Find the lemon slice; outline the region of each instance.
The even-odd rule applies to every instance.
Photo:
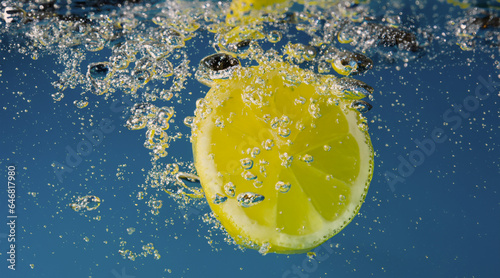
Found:
[[[358,212],[366,196],[373,169],[373,152],[364,117],[357,111],[349,108],[352,100],[335,97],[339,93],[320,85],[329,83],[312,73],[281,62],[270,62],[262,65],[246,68],[239,68],[231,78],[224,80],[215,80],[205,98],[197,103],[192,135],[195,164],[205,195],[212,210],[221,223],[238,244],[264,252],[289,253],[306,252],[321,244],[344,228]]]
[[[267,11],[267,12],[271,11],[284,10],[291,6],[293,3],[293,1],[281,0],[233,0],[230,5],[229,12],[226,17],[226,22],[234,26],[245,24],[255,23],[262,20],[263,12]]]

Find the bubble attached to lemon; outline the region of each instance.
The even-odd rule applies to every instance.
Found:
[[[206,97],[198,102],[192,132],[193,149],[196,169],[207,200],[214,214],[237,244],[263,252],[290,253],[306,252],[320,245],[346,227],[358,212],[366,196],[373,171],[373,150],[366,125],[366,119],[356,110],[351,108],[352,99],[339,97],[339,93],[335,88],[335,77],[321,76],[284,62],[270,61],[251,67],[236,67],[231,77],[214,80]]]

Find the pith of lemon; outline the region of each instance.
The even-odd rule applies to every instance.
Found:
[[[323,243],[344,228],[358,212],[366,196],[373,169],[373,150],[365,124],[365,118],[357,111],[349,108],[350,101],[337,97],[338,93],[320,85],[328,84],[325,79],[312,73],[281,62],[271,62],[259,66],[241,68],[228,80],[216,80],[204,99],[198,102],[192,134],[195,164],[205,195],[212,210],[221,223],[238,244],[265,252],[288,253],[305,252]]]

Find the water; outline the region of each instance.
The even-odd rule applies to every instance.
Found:
[[[34,4],[3,1],[2,6],[0,59],[1,125],[1,161],[6,185],[9,165],[16,167],[16,271],[8,270],[6,261],[10,251],[7,224],[0,231],[1,277],[382,277],[495,277],[500,259],[500,199],[497,187],[500,170],[498,145],[499,111],[498,10],[496,1],[446,2],[429,1],[330,5],[327,9],[313,5],[305,14],[303,5],[296,4],[284,13],[271,13],[261,29],[227,33],[224,13],[230,3],[152,1],[117,5],[120,0],[89,6],[61,1],[38,1]],[[354,106],[365,112],[376,156],[374,174],[368,195],[359,215],[340,233],[315,250],[315,256],[262,254],[255,250],[241,250],[221,230],[202,195],[192,164],[189,123],[198,99],[209,89],[195,79],[200,60],[222,49],[246,66],[287,53],[284,59],[323,74],[331,74],[343,79],[334,84],[355,100],[364,98]],[[360,68],[361,62],[346,64],[361,71],[343,78],[332,68],[328,47],[322,48],[320,43],[365,56],[373,62],[372,68]],[[0,201],[4,222],[8,223],[8,198],[6,190]],[[227,78],[228,70],[208,77]],[[287,82],[293,87],[298,79],[292,76]],[[273,148],[273,142],[266,142],[261,148]],[[291,157],[283,155],[285,165]],[[260,169],[266,164],[256,160]]]

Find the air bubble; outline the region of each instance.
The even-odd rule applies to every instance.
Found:
[[[344,77],[338,82],[339,90],[342,94],[341,96],[346,98],[355,99],[360,99],[372,95],[374,89],[370,86],[363,82],[356,79],[351,78],[347,77]]]
[[[286,153],[287,152],[279,154],[279,157],[282,162],[281,165],[286,168],[290,167],[293,161],[293,158],[295,157],[288,155],[290,154]]]
[[[270,248],[270,243],[268,242],[264,242],[266,243],[263,243],[261,247],[260,247],[258,252],[262,255],[264,256],[269,252]]]
[[[232,182],[228,182],[228,183],[224,185],[224,191],[226,195],[230,197],[234,197],[235,195],[235,190],[236,190],[235,186]]]
[[[278,130],[278,134],[283,137],[285,138],[289,136],[291,133],[291,129],[287,128],[281,128],[281,126]]]
[[[282,33],[280,31],[274,30],[270,32],[269,31],[268,37],[268,41],[271,43],[275,43],[279,42],[282,38]]]
[[[276,117],[272,119],[270,124],[272,129],[275,129],[279,127],[280,121],[278,117]]]
[[[351,52],[346,50],[340,50],[334,47],[330,47],[325,54],[326,60],[331,62],[333,69],[338,73],[344,75],[355,75],[366,71],[372,68],[373,64],[372,60],[363,54]]]
[[[274,145],[274,141],[272,139],[268,139],[264,141],[262,145],[263,145],[264,149],[269,150],[271,150]]]
[[[263,186],[263,182],[259,180],[255,180],[253,183],[253,186],[256,188],[261,188]]]
[[[281,193],[286,193],[290,190],[291,186],[291,184],[287,182],[279,181],[278,181],[275,186],[275,189]]]
[[[54,100],[54,101],[58,101],[62,100],[63,97],[64,99],[64,93],[60,91],[58,92],[57,92],[51,95]]]
[[[237,200],[239,205],[246,208],[253,206],[263,201],[265,198],[264,196],[256,193],[250,192],[244,192],[246,193],[242,193],[237,196]]]
[[[361,100],[356,100],[351,103],[350,107],[360,112],[360,113],[364,113],[367,112],[372,109],[372,105],[369,103],[365,101]]]
[[[308,259],[311,260],[315,259],[316,257],[316,253],[311,251],[312,252],[308,252],[307,255]]]
[[[214,198],[213,203],[217,205],[222,203],[226,202],[228,198],[226,196],[222,196],[217,193],[216,193]]]
[[[240,160],[241,166],[244,168],[242,169],[248,170],[252,168],[253,166],[253,160],[249,158],[245,158]]]
[[[82,197],[78,197],[77,200],[69,205],[73,210],[78,211],[82,210],[83,209],[89,211],[91,211],[97,209],[100,205],[101,201],[99,197],[91,195],[89,195]]]
[[[317,53],[316,48],[312,46],[308,45],[309,46],[305,46],[303,52],[303,57],[306,61],[310,61],[314,59],[316,57]]]
[[[100,62],[102,63],[93,63],[88,66],[88,71],[87,73],[90,78],[96,80],[103,80],[107,78],[110,70],[109,69],[109,63],[105,62]]]
[[[295,105],[301,104],[305,104],[306,103],[306,99],[304,97],[300,97],[294,100],[294,102]]]
[[[243,172],[242,173],[242,177],[246,180],[254,180],[258,177],[249,171],[245,171]]]
[[[258,147],[254,147],[251,151],[251,156],[252,158],[256,158],[258,154],[259,155],[260,153],[260,149]]]
[[[188,116],[184,118],[183,123],[188,127],[192,128],[194,123],[195,117],[191,116]]]
[[[240,63],[237,58],[228,54],[222,53],[218,53],[206,57],[202,59],[196,72],[195,76],[198,81],[208,86],[212,86],[214,80],[219,79],[227,79],[232,76],[235,69],[240,67]]]
[[[314,159],[312,158],[314,157],[308,154],[306,154],[300,159],[303,161],[309,164],[312,162],[313,162]]]

